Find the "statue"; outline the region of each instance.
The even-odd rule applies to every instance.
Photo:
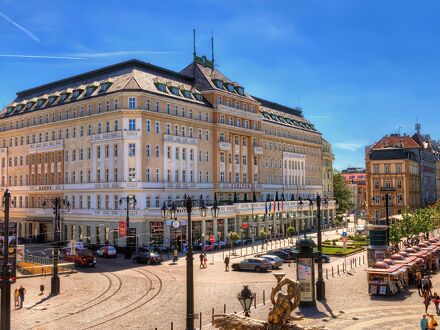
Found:
[[[289,321],[297,320],[298,319],[291,316],[292,311],[297,308],[300,302],[300,283],[286,278],[282,280],[278,280],[277,286],[272,290],[270,298],[273,306],[268,315],[268,321],[257,320],[235,314],[226,314],[214,315],[214,319],[212,323],[215,327],[224,330],[303,330],[307,329],[312,330],[321,329],[325,329],[325,327],[305,327],[289,323]],[[287,286],[287,294],[282,293],[281,290],[285,286]]]

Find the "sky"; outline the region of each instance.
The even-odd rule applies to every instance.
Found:
[[[301,106],[305,117],[311,120],[331,144],[335,155],[335,168],[340,169],[350,166],[364,167],[364,147],[379,140],[383,135],[399,132],[413,135],[416,121],[421,122],[422,132],[440,140],[439,118],[440,38],[439,1],[314,0],[266,1],[261,0],[221,1],[178,1],[88,1],[0,0],[0,107],[4,106],[13,100],[16,92],[101,67],[134,58],[179,71],[192,61],[192,29],[196,29],[197,54],[211,56],[211,33],[215,39],[215,60],[219,70],[242,85],[251,94],[290,106]]]

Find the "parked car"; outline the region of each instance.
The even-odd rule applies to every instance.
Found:
[[[73,253],[70,252],[70,249],[64,249],[62,253],[62,260],[69,262],[73,262],[76,266],[85,266],[94,267],[96,264],[96,259],[93,254],[94,253],[90,250],[77,250]]]
[[[323,263],[330,263],[330,257],[328,255],[322,254],[321,257]],[[318,256],[316,259],[315,257],[315,262],[318,262],[319,258]]]
[[[272,255],[262,255],[261,258],[263,258],[267,260],[271,263],[272,269],[279,269],[283,264],[283,259],[280,258],[276,256]]]
[[[152,265],[161,264],[162,262],[162,257],[158,253],[150,252],[145,252],[135,256],[132,260],[137,263],[151,264]]]
[[[287,252],[280,250],[272,250],[265,253],[267,255],[274,255],[284,260],[284,262],[291,261],[292,259],[291,255]]]
[[[117,257],[117,252],[115,247],[111,246],[103,246],[97,250],[97,255],[100,257],[109,258],[113,258]]]
[[[233,271],[238,271],[242,270],[251,271],[261,272],[266,271],[272,268],[272,267],[271,263],[267,260],[263,258],[250,258],[242,261],[238,263],[233,263],[231,267]]]

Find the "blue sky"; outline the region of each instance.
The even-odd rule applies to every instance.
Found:
[[[241,83],[252,94],[291,106],[302,106],[306,118],[312,120],[333,146],[336,168],[364,165],[364,146],[374,142],[385,134],[398,132],[413,134],[416,118],[422,125],[422,131],[440,140],[438,112],[440,105],[439,91],[440,73],[440,22],[438,18],[440,2],[328,0],[278,1],[190,1],[27,1],[0,0],[0,106],[9,103],[17,91],[132,58],[136,58],[179,71],[192,60],[192,29],[197,28],[197,53],[210,55],[210,36],[212,30],[215,37],[215,57],[218,68],[232,79]],[[11,55],[37,56],[33,57],[20,57]]]

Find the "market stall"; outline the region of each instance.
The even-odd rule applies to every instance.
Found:
[[[394,264],[392,260],[388,259],[389,264],[383,261],[381,262],[376,262],[373,266],[366,269],[368,281],[368,289],[370,295],[393,295],[400,291],[404,290],[406,285],[405,278],[408,282],[408,270],[404,265]]]

